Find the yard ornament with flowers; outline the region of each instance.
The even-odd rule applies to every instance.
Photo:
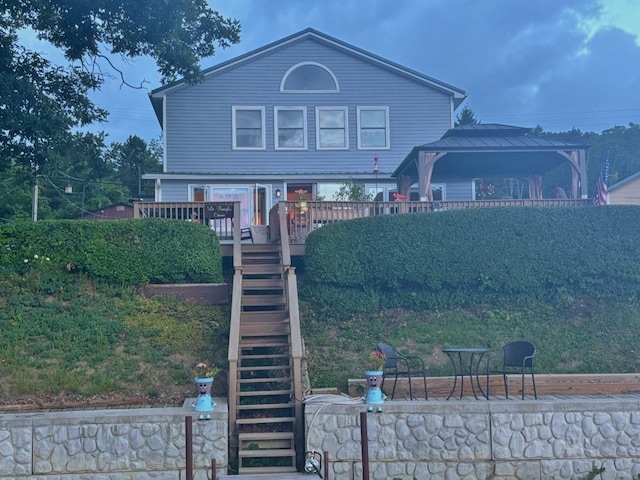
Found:
[[[373,351],[370,354],[365,363],[365,375],[367,379],[368,389],[367,393],[364,399],[365,403],[369,405],[379,405],[383,403],[386,396],[382,393],[381,389],[383,381],[383,370],[386,359],[386,356],[381,351]]]
[[[208,412],[213,411],[215,404],[211,396],[211,389],[214,378],[220,369],[217,366],[203,362],[196,363],[195,376],[195,383],[197,384],[198,392],[198,397],[193,405],[196,412]],[[202,415],[200,419],[205,419]],[[207,418],[211,418],[208,414]]]

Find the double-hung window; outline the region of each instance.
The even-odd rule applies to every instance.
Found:
[[[358,142],[358,149],[390,149],[389,116],[389,107],[357,107],[357,118],[358,130],[357,134]]]
[[[348,111],[347,107],[316,107],[316,149],[348,149]]]
[[[265,125],[265,107],[242,107],[234,106],[232,109],[232,121],[233,149],[246,149],[261,150],[265,149],[266,144]]]
[[[296,150],[302,150],[307,148],[306,115],[306,107],[274,107],[275,150],[282,150],[289,149]]]

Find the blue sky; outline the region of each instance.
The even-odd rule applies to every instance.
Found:
[[[547,131],[562,131],[574,128],[597,132],[614,126],[640,122],[640,3],[635,0],[240,0],[209,0],[212,7],[224,15],[238,19],[242,26],[241,42],[202,61],[201,68],[206,68],[310,27],[382,57],[465,90],[469,95],[466,101],[483,123],[499,123],[529,127],[539,124]],[[141,91],[121,86],[115,78],[91,96],[96,103],[110,112],[109,122],[95,127],[108,133],[107,141],[123,141],[130,135],[137,135],[147,140],[160,137],[161,131],[146,94],[161,85],[153,63],[150,59],[138,59],[122,66],[130,83],[148,82]]]

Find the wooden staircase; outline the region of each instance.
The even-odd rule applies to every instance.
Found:
[[[302,409],[300,399],[302,395],[301,380],[301,344],[297,300],[297,288],[294,269],[290,267],[288,251],[281,242],[266,244],[240,244],[240,262],[234,258],[235,272],[232,299],[232,316],[229,353],[229,420],[231,457],[237,452],[238,474],[253,474],[299,472],[303,455]]]

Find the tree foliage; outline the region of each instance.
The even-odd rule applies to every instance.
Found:
[[[476,116],[472,109],[467,105],[465,105],[456,118],[455,126],[468,125],[475,125],[480,123],[480,121]]]
[[[124,143],[114,142],[111,146],[108,157],[117,170],[119,179],[123,185],[127,190],[130,197],[150,195],[154,193],[154,183],[142,182],[141,177],[144,173],[151,172],[158,172],[162,170],[161,159],[163,153],[158,141],[153,141],[149,144],[143,139],[137,136],[129,136]]]
[[[95,106],[88,97],[89,92],[99,88],[111,74],[116,73],[123,83],[128,84],[112,59],[119,57],[126,58],[149,56],[155,60],[164,83],[182,77],[191,84],[201,79],[199,60],[214,55],[216,46],[223,47],[239,42],[240,26],[237,20],[226,18],[209,7],[206,0],[188,0],[177,2],[160,2],[153,0],[124,1],[96,0],[5,0],[0,7],[0,124],[0,172],[16,165],[33,175],[51,173],[48,162],[65,144],[66,138],[73,129],[106,119],[108,112]],[[62,53],[64,61],[60,66],[43,54],[25,46],[23,40],[34,37],[49,44],[48,50]]]

